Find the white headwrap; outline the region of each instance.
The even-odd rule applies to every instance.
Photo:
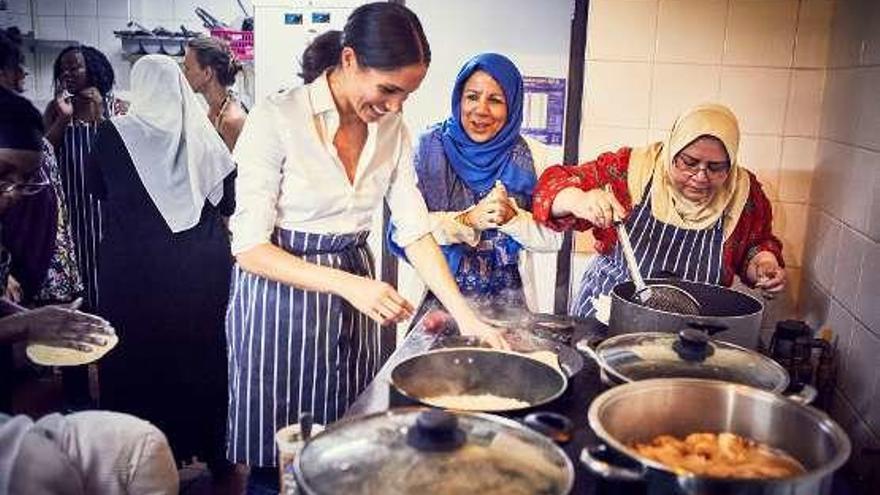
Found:
[[[189,230],[198,223],[206,199],[216,206],[223,197],[223,179],[234,170],[235,166],[229,151],[211,124],[176,62],[165,55],[146,55],[134,64],[131,74],[131,104],[129,114],[111,119],[118,130],[135,166],[137,172],[149,195],[173,233]]]

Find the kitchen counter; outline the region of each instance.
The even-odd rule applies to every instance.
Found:
[[[575,483],[572,494],[615,494],[619,493],[636,494],[643,493],[640,486],[630,483],[609,483],[594,476],[579,463],[579,455],[584,446],[596,440],[595,436],[587,425],[587,409],[593,398],[603,390],[596,364],[587,358],[581,372],[570,379],[568,390],[560,397],[539,410],[556,412],[564,415],[572,421],[574,427],[571,441],[561,446],[572,461],[575,469]],[[437,341],[438,335],[427,331],[418,324],[392,355],[373,380],[346,413],[346,417],[380,412],[396,406],[412,405],[412,402],[393,391],[390,385],[390,374],[396,364],[409,357],[431,349]],[[574,336],[575,342],[585,337],[591,340],[604,336],[605,326],[595,320],[587,320],[576,326]],[[513,414],[504,415],[513,419],[521,419],[523,415]]]

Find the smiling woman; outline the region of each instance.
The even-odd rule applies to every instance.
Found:
[[[342,32],[330,32],[315,39],[302,56],[302,74],[306,85],[274,94],[256,105],[248,118],[233,154],[238,164],[237,207],[230,223],[236,260],[226,322],[229,351],[230,401],[228,452],[231,461],[252,465],[251,475],[276,464],[274,431],[297,421],[302,412],[312,412],[316,422],[329,424],[341,416],[379,369],[393,339],[383,338],[378,327],[409,318],[413,306],[386,283],[374,280],[372,256],[365,242],[373,214],[385,199],[398,226],[397,242],[404,248],[420,274],[449,308],[464,333],[479,336],[501,346],[500,338],[473,313],[462,298],[430,233],[427,211],[415,183],[409,137],[401,113],[406,97],[419,87],[431,59],[431,51],[416,15],[399,4],[378,1],[353,10]],[[277,471],[268,476],[277,481]]]
[[[440,244],[461,291],[482,304],[537,310],[537,295],[534,289],[535,276],[532,253],[558,251],[562,236],[536,224],[530,212],[532,193],[537,177],[546,167],[546,152],[540,144],[521,135],[523,95],[523,82],[519,71],[512,61],[500,54],[483,53],[467,61],[457,76],[451,99],[451,116],[445,121],[433,126],[420,136],[414,158],[419,187],[430,212],[432,233]],[[435,296],[428,293],[419,311],[420,315],[437,305]],[[394,249],[393,227],[389,232],[389,243]]]

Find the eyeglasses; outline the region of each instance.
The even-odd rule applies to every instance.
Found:
[[[50,184],[48,179],[41,172],[36,179],[28,182],[21,183],[4,181],[0,181],[0,195],[12,194],[16,192],[23,196],[27,196],[36,194],[40,192]]]
[[[715,178],[719,178],[727,175],[730,169],[730,161],[715,162],[709,161],[701,161],[682,152],[675,156],[673,162],[678,170],[687,173],[692,176],[696,175],[701,171],[705,171],[707,177]]]

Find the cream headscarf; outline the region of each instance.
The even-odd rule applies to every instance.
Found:
[[[673,126],[667,141],[655,143],[646,147],[632,149],[628,174],[628,188],[634,204],[640,203],[646,187],[653,177],[651,193],[652,213],[657,220],[685,229],[700,230],[711,226],[723,215],[724,239],[728,238],[733,231],[749,196],[750,182],[749,175],[738,163],[739,130],[736,117],[727,107],[715,104],[703,104],[692,108],[679,116]],[[723,143],[730,159],[731,167],[726,181],[708,202],[701,204],[688,200],[674,186],[669,178],[674,156],[699,137],[706,135],[713,136]]]

